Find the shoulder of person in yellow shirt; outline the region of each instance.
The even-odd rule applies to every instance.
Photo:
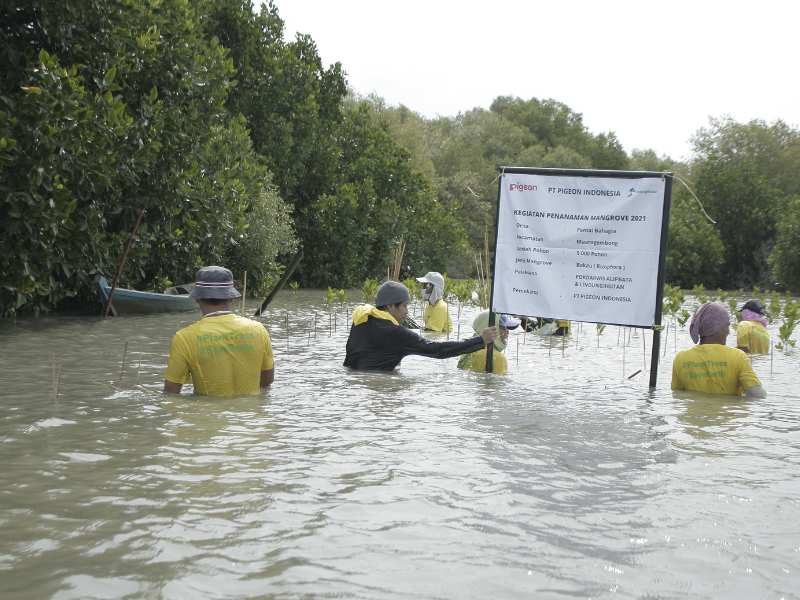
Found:
[[[484,348],[480,350],[469,354],[462,355],[458,363],[458,368],[480,372],[485,372],[486,358],[487,350]],[[495,350],[493,353],[493,367],[492,372],[495,374],[505,374],[508,368],[506,356],[501,352]]]
[[[718,344],[700,344],[690,349],[678,353],[673,362],[671,389],[703,392],[712,394],[743,395],[748,389],[762,385],[753,370],[748,356],[741,350]]]
[[[435,305],[426,304],[424,313],[425,329],[436,332],[448,332],[452,330],[452,325],[448,310],[448,306],[445,301],[440,299]]]
[[[736,334],[736,344],[738,348],[747,349],[748,352],[754,354],[765,354],[769,353],[770,347],[770,340],[769,333],[765,327],[760,323],[753,321],[746,320],[741,322],[737,325]]]

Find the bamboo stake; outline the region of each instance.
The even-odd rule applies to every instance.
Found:
[[[245,303],[247,288],[247,272],[245,269],[244,274],[243,288],[242,295],[241,308],[241,312],[244,317],[245,313]]]
[[[622,372],[623,378],[625,378],[625,374],[626,368],[625,369],[626,357],[626,344],[623,343],[623,354]],[[624,332],[623,334],[623,341],[624,343]]]
[[[126,361],[128,348],[128,341],[125,341],[123,351],[123,355],[122,359],[119,380],[119,384],[121,384],[123,380],[124,373],[126,365]]]
[[[61,369],[60,365],[56,359],[55,353],[51,353],[52,371],[52,392],[53,400],[57,401],[58,399],[60,383]]]
[[[285,325],[286,337],[286,341],[287,355],[289,351],[289,342],[290,338],[289,323],[288,311],[285,311]]]
[[[646,338],[646,334],[645,330],[642,330],[643,352],[643,371],[646,370],[646,361],[647,353]]]
[[[562,357],[566,356],[565,355],[566,339],[566,334],[565,334],[563,335],[562,336]]]
[[[520,337],[516,336],[516,361],[517,367],[519,364],[519,344],[520,346],[519,338]]]
[[[772,340],[770,338],[770,374],[772,377],[773,373],[774,351]]]

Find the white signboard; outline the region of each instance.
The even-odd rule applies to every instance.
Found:
[[[646,326],[654,326],[665,182],[663,177],[626,178],[518,173],[504,173],[501,177],[493,297],[494,312],[592,322]]]

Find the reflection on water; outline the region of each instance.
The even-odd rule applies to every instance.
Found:
[[[647,371],[627,380],[649,354],[650,337],[635,331],[624,348],[622,332],[609,326],[598,341],[593,325],[564,341],[513,333],[507,348],[510,374],[504,378],[457,370],[456,359],[438,361],[410,356],[396,374],[352,373],[341,367],[346,336],[344,308],[330,322],[319,291],[279,296],[267,319],[276,353],[276,385],[264,395],[226,400],[160,395],[169,339],[176,329],[196,317],[184,314],[119,319],[53,318],[7,325],[1,330],[0,409],[0,595],[11,598],[208,597],[486,598],[491,597],[683,597],[712,598],[797,597],[799,546],[793,527],[799,513],[800,415],[795,389],[797,354],[757,358],[753,365],[771,396],[763,401],[669,393],[672,340],[660,368],[658,389],[647,390]],[[465,310],[460,329],[467,332],[474,312]],[[691,343],[684,334],[678,349]]]

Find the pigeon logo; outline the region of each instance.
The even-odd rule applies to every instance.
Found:
[[[509,191],[512,192],[516,191],[520,192],[531,191],[538,191],[538,186],[530,184],[514,183],[509,184]]]

